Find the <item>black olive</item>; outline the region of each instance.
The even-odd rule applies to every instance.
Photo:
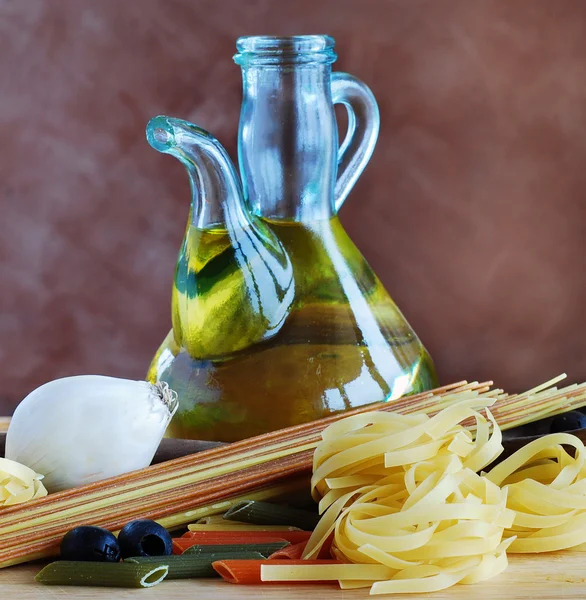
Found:
[[[84,561],[111,562],[119,562],[121,555],[120,548],[116,538],[109,530],[94,526],[80,526],[71,530],[63,537],[60,548],[61,558],[65,560]]]
[[[553,433],[568,431],[585,428],[586,426],[586,415],[576,410],[565,413],[563,413],[552,418],[550,426],[550,432]]]
[[[134,556],[160,556],[172,554],[172,538],[166,529],[154,521],[144,519],[129,522],[120,532],[118,536],[118,542],[120,546],[122,557],[126,558]]]

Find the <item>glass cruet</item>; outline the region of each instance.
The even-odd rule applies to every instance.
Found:
[[[330,71],[336,56],[332,37],[316,35],[285,37],[245,37],[238,40],[235,61],[242,69],[243,93],[238,150],[241,179],[222,145],[205,130],[179,119],[156,117],[147,126],[147,139],[156,150],[173,155],[185,165],[191,182],[192,198],[186,232],[179,255],[172,296],[172,328],[153,359],[148,376],[150,381],[165,380],[179,395],[179,409],[170,426],[169,435],[185,438],[232,441],[326,416],[339,411],[428,389],[437,385],[432,358],[342,226],[337,213],[371,157],[378,136],[379,116],[376,100],[366,85],[351,75]],[[339,148],[334,104],[342,103],[348,111],[348,130]]]

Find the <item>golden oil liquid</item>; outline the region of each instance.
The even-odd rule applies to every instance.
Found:
[[[289,303],[281,325],[268,332],[251,287],[251,273],[260,273],[253,283],[257,291],[270,272],[267,266],[274,257],[255,251],[244,269],[234,249],[233,239],[226,231],[188,230],[178,265],[178,274],[173,292],[173,328],[152,361],[148,379],[166,381],[178,393],[180,406],[170,425],[169,436],[229,442],[319,418],[340,411],[432,388],[437,382],[431,358],[357,248],[346,234],[337,217],[328,220],[305,223],[285,221],[263,221],[277,236],[289,257],[292,276]]]

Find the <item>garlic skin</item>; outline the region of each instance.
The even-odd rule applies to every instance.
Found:
[[[145,467],[150,464],[168,425],[177,407],[177,395],[164,384],[153,385],[145,381],[136,381],[96,375],[82,375],[54,380],[41,386],[29,394],[17,407],[9,425],[6,440],[6,458],[18,462],[43,475],[43,484],[50,493],[98,481]]]

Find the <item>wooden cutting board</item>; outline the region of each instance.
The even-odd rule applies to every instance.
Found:
[[[307,584],[294,586],[287,584],[265,584],[261,586],[237,586],[213,579],[197,580],[169,581],[147,590],[99,589],[101,588],[42,586],[34,582],[33,577],[40,569],[39,565],[25,565],[0,570],[0,594],[2,598],[25,600],[53,600],[57,598],[86,599],[100,598],[104,599],[147,598],[151,600],[260,600],[327,600],[332,599],[345,600],[369,599],[368,589],[341,591],[336,584],[320,585]],[[586,553],[576,552],[563,552],[544,555],[511,555],[508,569],[502,574],[490,580],[470,586],[458,585],[445,591],[419,596],[413,595],[385,596],[397,600],[416,600],[422,598],[433,600],[532,600],[584,600],[586,596]]]

